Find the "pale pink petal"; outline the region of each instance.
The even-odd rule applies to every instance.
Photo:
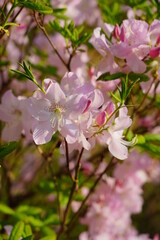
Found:
[[[21,123],[19,122],[13,122],[13,123],[9,125],[7,123],[5,126],[2,132],[2,138],[3,140],[8,142],[12,141],[16,141],[20,139],[21,133],[23,128],[22,127]]]
[[[106,42],[106,38],[104,34],[101,35],[101,28],[97,27],[99,28],[94,29],[93,35],[90,40],[90,42],[99,53],[104,56],[108,53],[109,49],[108,51],[108,46]]]
[[[86,150],[90,150],[91,146],[91,145],[87,140],[83,133],[81,133],[80,138],[82,145]]]
[[[65,95],[61,88],[60,87],[58,83],[51,83],[47,90],[46,91],[45,97],[51,101],[51,103],[58,103],[64,100],[65,100]]]
[[[138,57],[133,53],[131,54],[126,58],[128,66],[130,67],[133,72],[137,73],[141,73],[145,72],[146,68],[146,66],[144,62],[138,59]]]
[[[28,103],[27,108],[30,114],[36,119],[40,121],[45,121],[49,119],[51,112],[50,110],[51,104],[49,101],[50,100],[44,99],[37,99],[33,97],[31,97],[28,101]]]
[[[121,42],[121,43],[113,45],[111,48],[111,52],[114,53],[112,54],[119,58],[125,59],[127,56],[131,54],[132,50],[130,46],[127,46],[129,45],[123,42]]]
[[[78,131],[79,133],[77,125],[72,121],[70,120],[64,119],[63,124],[61,127],[60,132],[61,133],[64,138],[65,136],[66,141],[70,144],[74,143],[74,141],[75,143],[78,137]]]
[[[61,87],[63,91],[64,91],[66,95],[69,95],[70,93],[74,94],[72,93],[76,92],[77,89],[81,86],[80,81],[75,73],[71,72],[67,72],[64,76],[61,81]]]
[[[115,130],[113,131],[121,131],[129,127],[130,127],[130,126],[132,123],[132,119],[128,116],[124,117],[119,117],[115,119],[115,125],[111,128]]]
[[[1,101],[4,107],[4,110],[6,107],[6,110],[10,111],[11,113],[13,109],[18,108],[19,104],[19,102],[17,98],[13,95],[12,90],[8,90],[2,97],[2,100]]]
[[[11,120],[11,116],[5,107],[1,104],[0,107],[0,120],[6,122],[10,122]]]
[[[123,160],[127,158],[128,156],[128,151],[127,147],[120,143],[121,142],[117,139],[114,139],[112,138],[108,146],[108,148],[112,155],[118,159]]]
[[[52,136],[56,131],[57,129],[52,128],[51,123],[49,122],[39,122],[35,127],[33,131],[33,139],[34,141],[37,145],[44,144],[50,141],[52,137]]]
[[[103,29],[107,35],[109,37],[110,37],[112,32],[113,32],[114,28],[114,26],[110,24],[104,23],[103,25]]]
[[[96,89],[94,91],[90,96],[91,102],[92,100],[90,107],[93,109],[97,109],[102,106],[102,105],[104,102],[104,98],[100,90]]]

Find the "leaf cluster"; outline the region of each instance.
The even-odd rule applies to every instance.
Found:
[[[75,21],[71,21],[68,25],[66,21],[65,20],[65,24],[63,28],[60,23],[56,18],[53,22],[50,22],[51,27],[56,31],[60,33],[64,38],[71,41],[73,47],[77,47],[81,45],[82,44],[86,43],[91,36],[92,33],[90,32],[84,32],[84,28],[83,26],[79,27],[75,27],[74,22]]]

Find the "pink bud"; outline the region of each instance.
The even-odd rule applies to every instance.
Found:
[[[104,124],[106,121],[106,113],[104,112],[102,112],[98,114],[96,118],[96,122],[98,126],[100,126],[104,125]]]
[[[123,43],[125,40],[125,31],[123,26],[121,29],[120,38],[120,39]]]
[[[86,106],[83,112],[84,113],[87,111],[91,103],[91,100],[88,100],[86,104]]]
[[[90,67],[88,73],[90,78],[92,78],[94,73],[94,68],[92,67]]]
[[[159,57],[160,53],[160,47],[155,47],[157,48],[152,48],[149,53],[149,54],[151,58],[155,58]]]
[[[157,45],[160,44],[160,33],[159,35],[156,42]]]
[[[159,236],[156,234],[153,239],[154,240],[160,240]]]
[[[108,116],[109,116],[113,113],[115,109],[115,104],[114,106],[113,102],[109,102],[105,110],[106,111]]]
[[[118,24],[117,23],[113,31],[113,35],[115,39],[118,39],[120,36],[120,29]]]
[[[123,186],[123,182],[119,180],[116,181],[116,186],[120,188],[124,187]]]

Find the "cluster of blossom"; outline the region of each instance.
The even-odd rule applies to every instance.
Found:
[[[128,151],[126,146],[130,146],[132,143],[123,140],[123,131],[130,126],[132,122],[131,118],[127,114],[127,108],[124,106],[116,108],[112,102],[104,102],[104,98],[103,95],[99,89],[95,89],[91,83],[81,81],[74,73],[70,72],[63,77],[60,85],[55,81],[46,78],[43,83],[45,94],[38,90],[29,98],[20,97],[16,98],[12,93],[11,90],[7,91],[2,98],[2,102],[0,106],[0,119],[6,123],[2,133],[2,138],[6,141],[14,141],[18,139],[22,132],[29,140],[31,136],[30,131],[31,130],[33,134],[33,139],[36,144],[44,144],[50,141],[53,135],[57,130],[64,137],[69,145],[69,150],[84,148],[89,151],[93,146],[96,139],[102,144],[108,144],[109,151],[116,157],[123,160],[128,157]],[[115,113],[119,111],[119,115],[117,118]]]
[[[131,219],[131,215],[141,212],[143,203],[142,192],[143,194],[142,185],[148,181],[154,181],[152,172],[155,170],[155,161],[150,159],[149,155],[140,155],[137,151],[132,151],[130,154],[128,159],[122,164],[117,165],[114,171],[113,177],[104,177],[97,189],[90,199],[88,203],[89,207],[88,211],[85,217],[81,219],[81,223],[88,225],[88,232],[82,232],[79,238],[81,240],[108,240],[112,239],[119,240],[151,240],[151,238],[146,234],[139,235],[135,228],[133,227]],[[160,166],[158,163],[157,167],[158,171],[154,175],[159,180],[160,174]],[[160,238],[156,235],[153,239],[157,240]]]
[[[131,72],[138,73],[144,73],[146,70],[146,65],[145,61],[151,58],[158,58],[160,55],[160,20],[154,20],[150,27],[147,22],[140,20],[130,19],[128,20],[124,20],[120,27],[118,24],[115,26],[105,23],[103,26],[103,33],[101,33],[101,28],[99,27],[95,29],[92,37],[90,41],[96,49],[103,57],[103,58],[99,66],[98,65],[97,73],[100,74],[104,72],[109,72],[112,74],[118,72],[123,72],[127,73]],[[159,68],[157,73],[159,77]],[[158,62],[157,65],[158,68]]]

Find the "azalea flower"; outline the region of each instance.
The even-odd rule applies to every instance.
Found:
[[[26,106],[27,104],[27,99],[24,97],[18,96],[20,97],[15,97],[10,89],[2,96],[2,98],[0,106],[0,120],[4,121],[6,124],[2,132],[2,139],[5,141],[17,141],[20,137],[23,132],[28,140],[31,140],[30,127],[32,120],[32,119],[28,113]]]

